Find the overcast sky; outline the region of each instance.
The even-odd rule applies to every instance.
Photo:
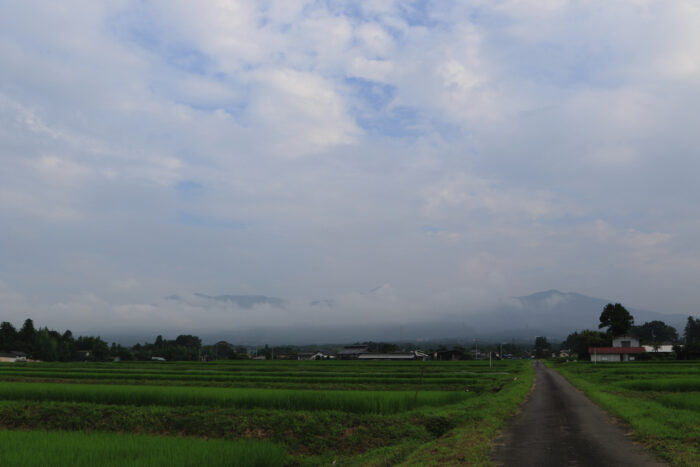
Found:
[[[630,307],[697,315],[700,305],[700,5],[696,0],[654,1],[479,0],[473,1],[61,1],[6,0],[0,5],[0,318],[17,324],[29,316],[38,324],[78,332],[151,328],[190,331],[301,321],[345,322],[349,319],[387,321],[478,310],[511,297],[554,288],[617,300]],[[286,299],[285,310],[263,306],[253,310],[203,303],[194,294],[259,294]],[[309,300],[334,299],[335,306],[308,307]]]

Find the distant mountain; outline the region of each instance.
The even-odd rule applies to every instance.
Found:
[[[600,315],[605,305],[617,301],[587,296],[572,292],[561,292],[557,290],[551,290],[520,297],[514,297],[515,305],[499,307],[480,317],[475,320],[474,326],[489,333],[506,334],[498,331],[509,329],[512,334],[516,329],[520,332],[533,332],[537,335],[563,337],[575,331],[585,329],[598,329]],[[687,316],[676,314],[666,314],[626,307],[634,318],[637,325],[654,320],[661,320],[682,332]]]
[[[459,342],[470,343],[476,338],[483,342],[511,341],[532,342],[536,336],[545,336],[552,342],[562,341],[568,334],[585,329],[598,329],[599,317],[605,305],[616,301],[583,295],[578,293],[549,290],[520,297],[514,297],[505,305],[449,315],[426,316],[423,320],[400,323],[381,322],[380,315],[371,321],[359,320],[351,325],[318,324],[309,322],[292,324],[283,318],[274,326],[262,326],[229,330],[221,334],[212,330],[211,335],[201,335],[206,341],[222,339],[241,343],[260,344],[283,344],[336,343],[372,340],[377,341],[428,341],[451,340]],[[223,303],[231,303],[245,309],[251,309],[259,304],[283,308],[286,303],[284,299],[259,295],[220,295],[214,296],[196,293],[194,299]],[[660,320],[674,327],[682,334],[688,316],[676,314],[666,314],[627,307],[638,325],[654,320]],[[339,304],[332,299],[315,300],[308,305],[332,312]],[[382,286],[367,293],[376,293],[388,287]],[[187,301],[175,295],[166,298],[181,301]]]
[[[249,309],[257,305],[263,305],[265,304],[277,307],[282,307],[285,305],[285,301],[279,298],[260,295],[222,295],[212,296],[200,293],[194,293],[193,295],[198,298],[212,301],[230,303],[234,304],[242,308]],[[182,301],[181,297],[177,295],[172,295],[165,298],[171,300]]]

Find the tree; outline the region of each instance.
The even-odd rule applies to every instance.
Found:
[[[678,334],[675,328],[666,324],[663,321],[655,320],[650,322],[646,322],[640,326],[633,326],[631,330],[632,334],[639,338],[643,343],[654,344],[666,342],[671,343],[678,341]]]
[[[539,336],[535,338],[535,358],[542,358],[546,356],[551,353],[551,346],[548,342],[546,338],[547,337]]]
[[[175,345],[180,346],[188,347],[198,349],[201,347],[201,340],[199,337],[191,335],[180,335],[174,341]]]
[[[29,319],[26,319],[23,325],[18,334],[18,339],[20,342],[21,350],[22,350],[31,355],[33,352],[34,343],[36,331],[34,327],[33,320]]]
[[[678,359],[682,359],[686,360],[691,359],[700,359],[700,319],[689,316],[684,329],[684,336],[685,344],[676,346],[674,347],[674,351],[677,353]]]
[[[58,351],[60,344],[60,340],[61,336],[55,331],[51,331],[45,327],[35,332],[34,347],[34,358],[44,361],[55,361],[58,357]]]
[[[571,333],[562,344],[562,348],[570,349],[573,352],[577,354],[579,359],[587,359],[590,355],[588,349],[591,347],[603,347],[611,345],[611,340],[609,336],[601,332],[593,330],[582,330],[584,331]]]
[[[14,348],[18,335],[17,331],[11,323],[5,321],[0,324],[0,350],[7,351],[15,350]]]
[[[599,330],[607,327],[607,333],[613,336],[623,335],[629,332],[634,322],[634,318],[632,316],[620,303],[612,304],[608,303],[605,307],[600,316]]]
[[[90,354],[90,359],[96,361],[104,361],[110,358],[108,344],[99,337],[89,336],[80,336],[75,343],[77,350],[84,351],[88,351]]]
[[[700,318],[694,318],[691,316],[689,316],[684,330],[684,337],[686,344],[693,344],[700,343]]]

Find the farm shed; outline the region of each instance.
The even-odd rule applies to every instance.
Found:
[[[328,358],[324,353],[320,352],[299,352],[297,355],[297,360],[322,360]]]
[[[642,346],[646,352],[650,353],[661,354],[670,354],[674,351],[673,349],[673,345],[667,344],[656,346],[650,345],[646,345]]]
[[[460,360],[463,355],[461,351],[453,350],[442,350],[434,352],[433,357],[436,360],[444,360],[453,361]]]
[[[14,362],[16,361],[16,357],[12,354],[8,353],[0,353],[0,362]]]
[[[368,353],[368,345],[348,345],[343,348],[337,355],[339,359],[358,359],[361,354]]]
[[[411,351],[413,352],[393,353],[364,353],[359,355],[358,358],[360,360],[404,360],[426,360],[428,357],[428,355],[422,352],[418,351]]]
[[[0,362],[27,362],[27,353],[20,351],[13,351],[9,352],[0,352]]]

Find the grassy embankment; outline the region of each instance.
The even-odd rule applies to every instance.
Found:
[[[229,362],[211,364],[193,363],[125,363],[115,364],[50,364],[0,365],[0,428],[35,430],[38,437],[45,436],[44,430],[62,430],[54,436],[67,435],[66,431],[133,433],[143,435],[161,435],[155,439],[201,441],[194,438],[220,439],[225,441],[254,440],[269,442],[274,453],[281,445],[288,453],[286,465],[325,465],[336,460],[336,465],[451,464],[487,464],[491,438],[496,434],[505,417],[514,411],[530,388],[533,375],[528,362],[496,362],[492,370],[486,362]],[[153,460],[153,465],[170,463]],[[73,432],[74,437],[88,436]]]
[[[557,370],[573,384],[585,392],[588,397],[607,411],[629,423],[637,439],[673,465],[684,466],[700,466],[700,362],[686,362],[664,361],[660,362],[634,362],[593,364],[589,362],[567,363],[548,362],[549,366]]]

